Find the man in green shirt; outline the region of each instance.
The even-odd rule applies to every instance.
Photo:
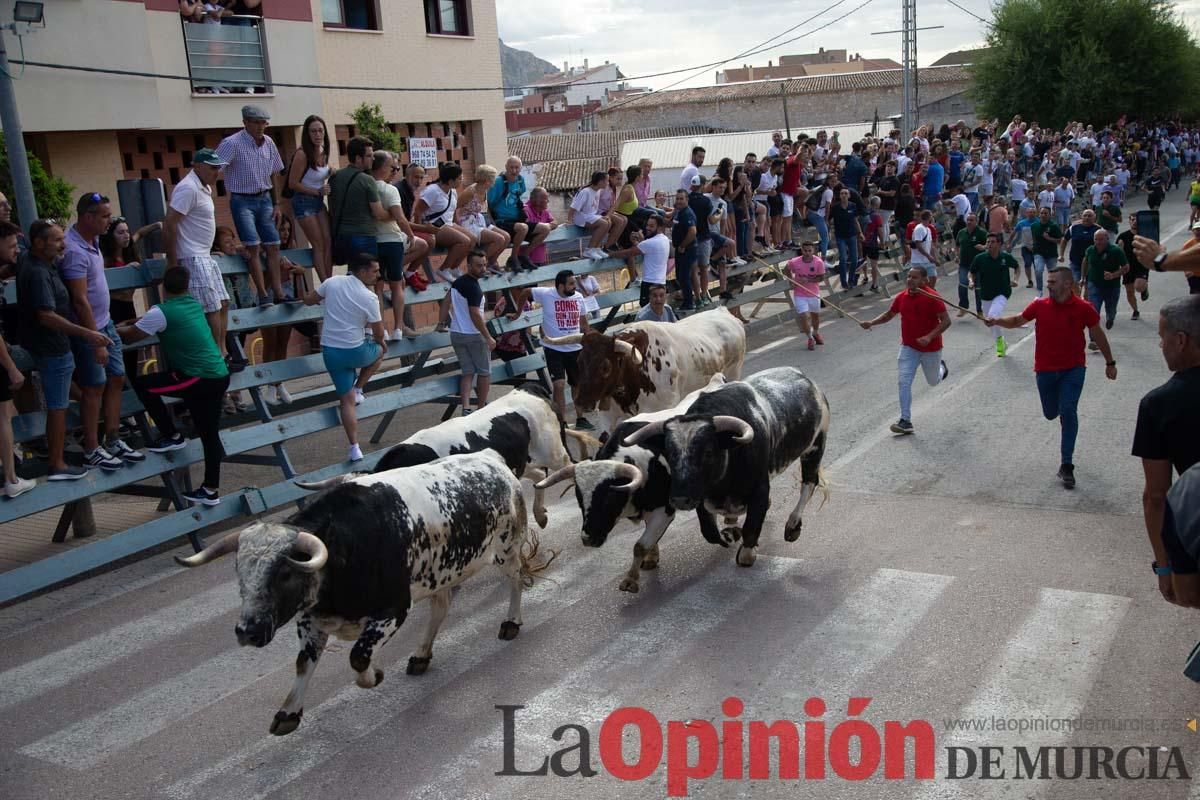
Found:
[[[997,318],[1002,315],[1007,301],[1011,295],[1012,289],[1009,277],[1010,271],[1018,268],[1017,260],[1009,253],[1001,250],[1002,236],[999,232],[987,234],[986,251],[976,256],[971,263],[970,270],[974,278],[977,298],[981,298],[987,305],[986,318]],[[1006,353],[1006,341],[1003,336],[1001,327],[993,326],[997,357],[1004,357]]]
[[[1105,329],[1112,329],[1116,316],[1122,278],[1129,270],[1128,260],[1122,249],[1110,241],[1109,231],[1103,228],[1095,233],[1093,245],[1086,250],[1082,267],[1082,279],[1086,283],[1089,299],[1098,313],[1103,305],[1105,310]]]
[[[140,320],[117,327],[123,342],[132,343],[157,335],[163,358],[169,366],[166,371],[133,377],[134,389],[159,431],[160,437],[148,450],[159,453],[186,448],[187,441],[177,430],[162,398],[168,396],[181,398],[191,416],[195,430],[202,443],[205,465],[204,480],[200,487],[183,495],[191,502],[211,506],[218,505],[221,460],[224,454],[219,434],[221,401],[229,386],[228,369],[212,337],[203,308],[189,293],[189,273],[184,267],[167,268],[163,278],[164,301],[152,308]]]
[[[376,180],[370,173],[374,157],[373,144],[369,138],[357,136],[348,141],[346,150],[348,165],[338,170],[330,180],[330,194],[329,198],[332,230],[332,251],[334,264],[347,264],[352,257],[360,253],[378,256],[375,220],[387,221],[391,218],[382,205]]]
[[[1113,193],[1105,190],[1101,195],[1101,204],[1097,211],[1097,221],[1099,225],[1110,233],[1110,240],[1114,240],[1117,236],[1122,213],[1121,206],[1115,203]]]
[[[972,264],[975,258],[986,249],[987,232],[978,226],[978,216],[974,213],[968,213],[965,217],[965,227],[958,232],[956,239],[959,254],[958,291],[960,309],[957,316],[961,317],[967,315],[965,310],[969,305],[968,290]],[[976,311],[982,313],[982,306],[978,290],[975,291]]]
[[[1061,227],[1051,220],[1051,208],[1044,207],[1039,210],[1038,219],[1034,221],[1031,227],[1032,247],[1035,271],[1040,285],[1044,274],[1058,265],[1058,249],[1062,236]]]

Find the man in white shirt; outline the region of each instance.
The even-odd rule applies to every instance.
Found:
[[[452,283],[450,291],[450,342],[458,360],[460,371],[460,402],[463,417],[471,413],[469,406],[473,387],[476,397],[476,410],[483,408],[487,403],[490,386],[491,354],[496,344],[487,327],[483,313],[485,300],[479,281],[487,272],[487,253],[480,249],[474,249],[467,257],[466,272]]]
[[[1043,189],[1038,193],[1037,200],[1037,207],[1039,211],[1043,208],[1050,209],[1053,216],[1055,196],[1052,185],[1045,185]]]
[[[357,440],[356,406],[364,401],[364,389],[371,376],[377,371],[386,353],[386,340],[379,303],[373,289],[380,276],[380,265],[376,258],[366,254],[358,254],[350,258],[347,274],[329,278],[304,297],[305,306],[325,303],[324,323],[321,334],[322,356],[340,402],[341,421],[349,442],[348,460],[352,462],[364,458]],[[364,328],[370,328],[372,339],[364,338]]]
[[[706,149],[700,146],[695,146],[692,150],[690,163],[684,167],[681,173],[680,178],[679,188],[687,192],[692,191],[692,179],[700,174],[700,167],[704,164]]]
[[[635,232],[632,236],[633,246],[612,254],[615,259],[626,259],[641,255],[642,259],[640,305],[644,307],[648,304],[650,297],[650,290],[653,285],[665,285],[671,248],[671,239],[664,233],[664,221],[656,216],[651,216],[646,219],[644,236]]]
[[[528,298],[542,307],[543,315],[542,327],[544,355],[553,386],[554,401],[562,419],[566,420],[565,383],[574,389],[579,383],[578,355],[583,346],[578,343],[554,344],[551,340],[586,333],[590,330],[583,307],[585,298],[576,291],[576,278],[571,270],[563,270],[556,274],[554,287],[533,287],[513,292],[513,309],[522,309]],[[595,427],[582,416],[578,414],[575,427],[584,430],[591,430]]]
[[[1028,190],[1028,183],[1024,178],[1018,177],[1016,172],[1010,182],[1010,200],[1011,210],[1014,215],[1018,214],[1021,203],[1027,198]]]
[[[932,226],[933,222],[932,212],[927,209],[921,212],[918,223],[914,228],[912,233],[910,266],[924,268],[930,289],[935,287],[938,274],[933,248]]]
[[[200,303],[219,351],[226,356],[227,312],[230,300],[218,265],[211,255],[216,229],[215,212],[212,191],[225,161],[208,147],[193,154],[193,169],[173,190],[163,229],[166,258],[169,266],[183,266],[190,273],[189,293]]]

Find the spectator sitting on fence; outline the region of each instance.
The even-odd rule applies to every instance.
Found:
[[[371,175],[376,180],[380,201],[388,219],[375,221],[377,245],[383,280],[376,283],[376,292],[380,297],[381,307],[384,300],[383,290],[384,286],[390,287],[393,321],[391,340],[398,341],[404,338],[414,338],[418,335],[411,323],[411,312],[405,307],[405,277],[406,247],[423,241],[416,238],[404,211],[399,190],[389,182],[400,169],[395,154],[388,151],[376,151],[373,158]]]
[[[501,253],[509,246],[510,235],[502,229],[489,223],[487,217],[487,196],[495,182],[498,172],[493,166],[483,164],[476,167],[473,183],[463,189],[459,196],[457,208],[457,220],[459,225],[470,233],[474,239],[473,247],[484,250],[487,257],[487,271],[497,275],[504,274],[498,262]]]
[[[349,442],[348,460],[352,462],[363,459],[363,454],[358,443],[356,406],[365,401],[364,387],[382,363],[387,346],[379,303],[372,289],[379,278],[380,268],[377,257],[361,252],[350,259],[347,274],[332,277],[303,298],[306,305],[325,303],[324,323],[321,336],[322,356],[340,403],[341,421]],[[371,330],[371,339],[363,337],[365,327]]]
[[[559,226],[548,208],[549,200],[549,193],[543,187],[536,187],[530,192],[530,196],[524,207],[526,224],[535,225],[535,230],[540,233],[533,239],[524,263],[527,269],[531,269],[547,264],[548,260],[544,238],[539,231],[544,230],[546,236]]]
[[[35,488],[36,482],[19,477],[16,471],[13,435],[11,421],[16,413],[13,401],[13,392],[24,384],[26,378],[15,365],[4,337],[4,330],[0,326],[0,461],[3,467],[4,493],[8,498],[14,498]],[[0,264],[6,265],[15,263],[17,258],[19,228],[9,222],[0,222]],[[17,331],[9,331],[10,336]]]
[[[177,266],[166,269],[163,279],[164,300],[150,309],[140,320],[121,326],[118,332],[124,341],[132,343],[157,335],[162,356],[168,365],[168,370],[133,377],[133,385],[139,399],[158,429],[158,438],[148,448],[151,452],[162,453],[184,448],[188,443],[178,430],[163,400],[167,396],[180,398],[191,417],[196,437],[201,440],[205,464],[202,485],[182,495],[193,504],[216,506],[219,502],[220,469],[224,452],[219,433],[221,401],[229,386],[229,371],[209,332],[203,308],[189,293],[190,278],[185,268]]]
[[[642,307],[636,316],[636,321],[648,321],[673,323],[678,321],[673,309],[666,303],[667,297],[667,291],[665,286],[660,284],[646,284],[649,288],[649,303]]]
[[[443,248],[447,251],[440,268],[435,271],[435,276],[444,283],[452,283],[459,275],[458,271],[472,246],[473,238],[469,232],[454,223],[458,199],[458,188],[462,173],[461,166],[450,162],[439,165],[437,181],[426,185],[415,201],[410,221],[414,229],[433,234],[434,245]],[[439,322],[439,332],[446,328]]]
[[[71,321],[71,298],[56,266],[64,249],[65,237],[61,228],[53,222],[41,220],[32,223],[29,232],[30,249],[20,260],[17,272],[17,299],[20,310],[20,342],[34,359],[42,384],[46,409],[46,434],[50,481],[75,480],[89,473],[86,467],[68,466],[64,459],[67,408],[75,362],[69,338],[76,335],[95,348],[108,347],[110,340],[106,335],[94,329],[85,328]]]
[[[483,408],[487,403],[491,377],[490,354],[497,343],[488,330],[484,314],[484,295],[478,280],[487,274],[487,254],[477,248],[469,254],[466,263],[466,273],[455,280],[450,289],[451,305],[450,340],[460,368],[460,403],[463,417],[469,414],[473,384],[476,398],[476,410]]]
[[[404,173],[404,178],[395,185],[399,193],[403,210],[414,232],[415,240],[405,253],[405,283],[417,293],[429,287],[429,278],[423,268],[430,251],[434,244],[434,235],[416,223],[413,214],[416,200],[423,189],[425,177],[425,169],[420,164],[410,163]]]
[[[583,251],[583,256],[590,259],[597,260],[608,257],[605,248],[619,237],[620,230],[613,235],[614,221],[600,212],[599,207],[600,192],[607,186],[607,172],[596,171],[592,175],[588,186],[581,188],[576,194],[569,208],[567,222],[586,229],[591,233],[588,248]]]
[[[505,173],[496,180],[487,194],[487,200],[495,225],[511,235],[512,249],[507,265],[510,270],[524,269],[531,270],[536,267],[531,253],[536,251],[544,253],[543,242],[552,229],[542,221],[531,220],[524,214],[525,206],[524,197],[527,190],[521,171],[523,165],[520,158],[512,156],[506,160]],[[522,246],[528,248],[528,252],[522,253]]]
[[[71,296],[73,320],[81,326],[104,334],[109,344],[100,348],[79,337],[71,340],[75,363],[74,379],[82,391],[80,414],[83,431],[85,459],[88,466],[112,471],[120,469],[124,463],[144,462],[145,456],[128,445],[118,435],[121,399],[125,376],[123,352],[109,310],[110,296],[104,264],[99,245],[99,236],[107,231],[112,217],[109,199],[97,193],[86,193],[76,203],[77,222],[66,231],[64,254],[60,267],[60,274]],[[104,418],[104,439],[99,436],[100,416]]]

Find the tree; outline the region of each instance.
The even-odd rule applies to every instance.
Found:
[[[350,115],[354,122],[356,134],[370,138],[375,149],[387,150],[395,153],[401,149],[401,138],[389,128],[379,104],[368,104],[364,102],[357,107]]]
[[[985,51],[971,68],[974,93],[984,116],[1008,119],[1017,113],[1044,126],[1056,127],[1072,120],[1108,125],[1123,114],[1145,118],[1189,116],[1200,110],[1200,48],[1167,0],[1002,0],[995,5]]]
[[[33,153],[28,153],[28,164],[38,212],[41,218],[68,219],[73,212],[73,196],[75,189],[69,182],[48,173],[38,158]],[[18,220],[18,206],[15,195],[7,150],[2,133],[0,133],[0,189],[9,199],[12,206],[14,222],[26,227],[25,220]]]

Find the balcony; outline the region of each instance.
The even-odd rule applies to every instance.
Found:
[[[266,44],[265,22],[261,17],[226,17],[221,24],[212,24],[181,21],[193,94],[224,94],[234,92],[267,93],[272,91]]]

